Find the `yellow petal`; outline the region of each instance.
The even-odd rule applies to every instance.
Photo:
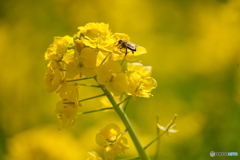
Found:
[[[59,69],[55,69],[55,70],[49,68],[48,72],[46,74],[45,79],[45,83],[47,92],[52,92],[58,89],[58,88],[62,82],[62,74],[60,70]]]
[[[126,75],[123,73],[121,72],[117,74],[110,82],[106,84],[107,89],[113,93],[115,95],[113,96],[118,96],[122,93],[128,90],[128,86],[127,79]]]

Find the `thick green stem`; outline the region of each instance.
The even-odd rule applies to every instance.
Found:
[[[150,160],[149,156],[146,153],[139,140],[139,139],[136,134],[127,116],[124,112],[119,106],[116,102],[115,100],[109,91],[107,90],[102,86],[103,87],[101,87],[103,91],[111,103],[114,109],[117,113],[121,119],[127,129],[128,132],[136,148],[138,153],[141,160]]]

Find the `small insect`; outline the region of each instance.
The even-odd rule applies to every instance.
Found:
[[[127,56],[128,50],[127,52],[128,49],[132,51],[133,55],[134,53],[137,49],[136,48],[137,45],[129,42],[128,41],[120,40],[119,39],[117,46],[119,46],[120,49],[125,48],[126,48],[126,51],[122,62],[123,64],[125,57]]]
[[[147,52],[145,48],[141,46],[131,43],[127,41],[121,40],[119,40],[117,45],[115,45],[119,47],[119,49],[124,49],[122,48],[126,49],[126,51],[122,62],[123,64],[123,60],[124,62],[126,55],[127,57],[128,51],[128,50],[132,51],[133,55],[135,51],[136,52],[137,52],[138,55],[143,54]]]
[[[120,46],[120,49],[125,48],[126,48],[126,52],[124,58],[127,54],[127,49],[131,50],[133,54],[136,50],[136,46],[138,45],[122,40],[119,40],[117,46]]]

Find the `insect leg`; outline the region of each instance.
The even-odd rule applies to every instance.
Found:
[[[124,60],[127,54],[127,50],[128,48],[126,46],[126,52],[124,58]]]
[[[126,51],[123,59],[121,63],[122,64],[124,62],[125,58],[127,55],[127,49],[126,47]]]

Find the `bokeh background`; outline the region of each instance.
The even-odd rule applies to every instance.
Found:
[[[178,116],[176,122],[179,132],[169,137],[165,135],[161,138],[161,145],[158,159],[166,159],[171,160],[180,159],[203,160],[210,159],[209,151],[222,152],[240,152],[239,136],[240,132],[240,29],[240,1],[236,0],[135,0],[88,0],[43,0],[39,1],[25,0],[21,1],[11,0],[6,1],[0,0],[0,56],[2,60],[0,64],[1,75],[0,82],[0,159],[11,160],[79,160],[87,157],[87,152],[94,150],[101,155],[102,150],[95,142],[95,134],[104,126],[112,122],[117,123],[124,131],[124,127],[115,112],[101,112],[83,115],[79,116],[76,124],[72,127],[58,131],[59,123],[54,111],[56,103],[60,100],[57,94],[45,92],[44,79],[46,69],[44,58],[44,54],[47,48],[53,41],[54,36],[72,35],[77,32],[77,27],[82,26],[89,22],[104,22],[109,24],[112,32],[126,33],[131,37],[131,41],[144,47],[148,50],[148,54],[139,57],[144,65],[153,65],[153,76],[158,82],[158,87],[153,92],[154,96],[148,99],[140,98],[135,101],[131,101],[127,109],[127,113],[143,144],[148,144],[156,135],[156,115],[159,114],[161,125],[167,125],[176,113]],[[82,112],[103,107],[98,100],[83,103]],[[133,157],[137,155],[132,143],[130,142],[131,148],[120,157]],[[93,96],[100,93],[97,89],[83,90],[83,96]],[[155,151],[155,144],[146,150],[153,159]],[[221,160],[227,157],[216,157]]]

